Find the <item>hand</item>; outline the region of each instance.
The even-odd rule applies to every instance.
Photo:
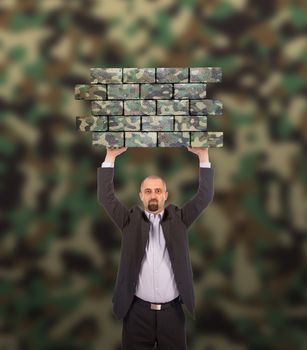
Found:
[[[106,147],[107,151],[105,159],[105,162],[114,162],[116,157],[126,151],[128,147],[116,147],[118,148],[112,147]]]
[[[209,157],[208,148],[200,147],[187,147],[188,151],[189,151],[197,155],[198,155],[200,162],[209,162]]]

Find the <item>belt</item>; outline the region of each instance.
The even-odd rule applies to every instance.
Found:
[[[135,295],[134,297],[134,301],[137,303],[141,304],[153,310],[162,310],[171,306],[175,305],[179,303],[182,303],[180,295],[178,296],[174,299],[168,302],[162,303],[152,303],[144,300],[140,298]]]

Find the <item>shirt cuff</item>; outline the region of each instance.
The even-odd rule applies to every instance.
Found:
[[[114,163],[112,162],[102,162],[101,167],[103,168],[108,167],[109,168],[113,168],[114,167]]]
[[[200,162],[199,165],[200,167],[205,168],[211,168],[211,163],[209,162]]]

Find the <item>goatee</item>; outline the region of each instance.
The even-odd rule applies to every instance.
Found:
[[[154,212],[158,210],[158,203],[155,201],[148,204],[148,210]]]

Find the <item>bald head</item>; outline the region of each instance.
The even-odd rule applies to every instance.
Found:
[[[161,212],[164,208],[164,204],[168,197],[168,193],[166,189],[166,184],[164,180],[160,177],[155,175],[152,175],[145,178],[142,182],[140,188],[139,196],[143,203],[145,209],[151,212],[156,213]]]
[[[145,185],[148,181],[149,180],[160,180],[163,186],[164,191],[167,191],[166,183],[165,182],[161,177],[155,175],[151,175],[147,177],[141,182],[140,189],[141,193],[144,189],[144,183]]]

